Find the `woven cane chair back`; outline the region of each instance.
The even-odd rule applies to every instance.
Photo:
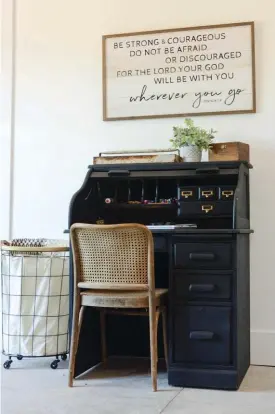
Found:
[[[153,278],[153,239],[150,231],[144,226],[136,224],[102,225],[74,224],[71,228],[71,238],[73,250],[77,282],[89,282],[95,284],[108,284],[123,285],[127,284],[140,285],[151,285],[149,278]]]

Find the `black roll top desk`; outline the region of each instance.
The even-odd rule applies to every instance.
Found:
[[[245,162],[203,162],[197,163],[130,164],[90,166],[82,187],[72,198],[69,214],[69,228],[74,222],[111,224],[133,222],[148,225],[154,234],[155,254],[155,269],[156,287],[169,288],[168,314],[169,318],[168,329],[169,357],[168,382],[173,386],[225,389],[238,389],[250,363],[250,299],[249,276],[249,240],[250,228],[249,205],[249,165]],[[110,315],[107,320],[108,355],[149,356],[149,332],[147,318]],[[96,309],[87,309],[82,327],[76,366],[77,376],[101,361],[100,351],[99,316]],[[159,353],[161,358],[163,350],[160,334],[159,341]],[[71,294],[72,288],[73,271],[71,265]]]

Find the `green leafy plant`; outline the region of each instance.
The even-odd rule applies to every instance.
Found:
[[[214,134],[217,132],[212,129],[208,131],[194,125],[194,121],[187,117],[184,121],[185,127],[173,127],[173,132],[174,138],[170,139],[170,141],[172,144],[173,148],[177,149],[181,147],[195,145],[201,150],[208,150],[211,146],[212,141],[214,138]]]

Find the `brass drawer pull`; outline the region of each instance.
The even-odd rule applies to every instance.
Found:
[[[213,210],[213,205],[202,205],[201,207],[202,211],[204,211],[205,213],[209,213],[208,212]]]
[[[96,219],[96,224],[98,225],[101,224],[99,225],[104,224],[105,224],[103,219],[98,219],[97,221]]]
[[[211,190],[203,190],[202,192],[202,196],[203,196],[207,198],[211,196],[213,196],[213,191]]]
[[[222,191],[222,196],[225,196],[227,198],[234,195],[232,194],[235,193],[231,190],[226,190]]]
[[[182,196],[186,198],[191,197],[193,195],[193,191],[181,191],[181,196]]]

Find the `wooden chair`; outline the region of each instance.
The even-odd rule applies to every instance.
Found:
[[[165,358],[167,364],[166,308],[165,303],[168,289],[155,289],[154,264],[154,251],[152,234],[145,226],[138,224],[101,225],[79,224],[73,224],[70,230],[70,234],[72,246],[74,267],[74,298],[73,325],[71,341],[69,375],[69,386],[73,385],[75,366],[75,361],[78,345],[79,335],[85,307],[90,306],[100,308],[102,359],[105,363],[107,356],[107,350],[105,332],[105,314],[110,311],[122,313],[149,316],[150,338],[151,372],[153,392],[157,390],[157,329],[160,312],[163,318],[163,334]]]

